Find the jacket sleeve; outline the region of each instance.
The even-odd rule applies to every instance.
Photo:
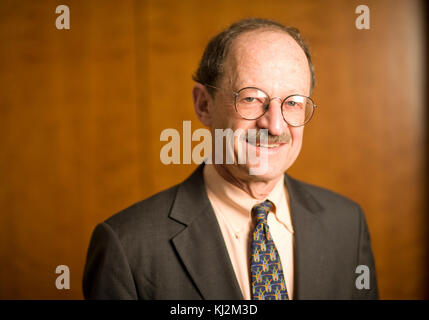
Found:
[[[86,266],[85,264],[83,279],[83,291],[85,299],[120,299],[129,300],[138,298],[133,278],[129,264],[121,243],[113,229],[106,223],[104,222],[97,225],[92,235],[87,255]]]
[[[369,271],[369,288],[363,288],[359,289],[356,282],[360,282],[361,279],[357,279],[367,271],[359,271],[362,273],[356,273],[354,286],[353,299],[365,299],[370,300],[379,298],[376,271],[374,258],[371,247],[371,243],[370,236],[364,213],[359,205],[359,219],[360,223],[359,242],[357,256],[357,266],[364,266],[365,269]]]

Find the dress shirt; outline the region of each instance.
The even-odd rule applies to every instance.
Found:
[[[257,204],[261,203],[267,199],[271,201],[274,205],[267,218],[270,232],[280,257],[289,298],[293,299],[293,261],[294,233],[286,194],[286,189],[283,174],[271,192],[266,199],[256,199],[241,189],[227,181],[219,175],[212,164],[206,164],[203,171],[206,190],[214,211],[222,233],[233,268],[244,298],[247,300],[251,300],[251,283],[250,262],[252,234],[254,227],[254,221],[251,215],[252,208]]]

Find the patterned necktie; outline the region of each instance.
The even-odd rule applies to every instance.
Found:
[[[267,222],[268,213],[273,205],[268,199],[266,201],[253,207],[252,212],[256,219],[256,225],[253,233],[253,237],[251,247],[251,254],[252,296],[253,300],[289,300],[283,273],[283,271],[279,255],[271,236]]]

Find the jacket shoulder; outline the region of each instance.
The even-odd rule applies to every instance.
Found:
[[[290,179],[290,184],[296,189],[300,189],[305,194],[307,194],[307,197],[311,197],[317,201],[321,206],[325,208],[346,209],[355,211],[361,209],[359,204],[353,200],[341,194],[331,190],[324,187],[318,186],[287,176],[287,179]],[[338,209],[333,211],[338,212]]]
[[[148,198],[138,202],[124,209],[105,220],[104,222],[112,228],[119,237],[126,234],[130,235],[136,232],[155,228],[160,225],[166,222],[176,195],[179,185],[175,185],[175,186],[160,192]]]

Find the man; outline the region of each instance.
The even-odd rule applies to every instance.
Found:
[[[209,127],[214,138],[216,128],[246,131],[243,139],[236,137],[234,145],[234,164],[228,164],[223,161],[202,165],[184,182],[130,207],[108,219],[96,227],[89,247],[83,282],[84,296],[90,299],[377,299],[378,295],[375,269],[368,230],[363,212],[357,204],[333,192],[295,180],[284,173],[296,159],[301,149],[304,126],[311,119],[315,106],[310,97],[314,84],[314,72],[310,55],[297,30],[266,19],[247,19],[235,23],[211,40],[206,49],[195,77],[193,97],[196,114],[202,123]],[[254,163],[238,161],[239,150],[244,144],[246,151],[253,151],[269,167],[257,174],[251,174]],[[368,273],[358,280],[357,266]]]

